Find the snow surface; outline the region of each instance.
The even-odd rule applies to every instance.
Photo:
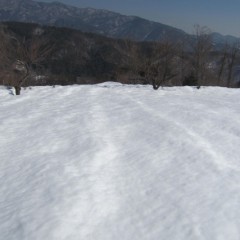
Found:
[[[109,83],[90,86],[40,87],[24,90],[21,96],[14,96],[4,88],[0,88],[0,240],[7,240],[116,240],[191,240],[195,239],[224,240],[240,240],[240,90],[212,87],[197,89],[190,87],[166,88],[155,91],[149,86],[133,86]]]

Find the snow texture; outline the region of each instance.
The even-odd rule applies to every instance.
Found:
[[[198,89],[191,87],[180,87],[166,88],[155,91],[149,86],[134,86],[109,83],[90,86],[77,86],[35,87],[23,91],[21,96],[13,96],[3,87],[0,91],[0,240],[149,240],[240,240],[240,90],[212,87]]]

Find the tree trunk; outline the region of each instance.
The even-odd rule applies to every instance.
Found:
[[[160,86],[158,83],[157,85],[155,79],[152,80],[152,85],[154,90],[158,90]]]
[[[21,87],[19,86],[14,86],[16,95],[20,95]]]
[[[228,72],[227,83],[227,88],[229,88],[231,84],[232,77],[233,67],[233,60],[229,66]]]
[[[220,62],[220,69],[219,69],[217,81],[217,85],[220,86],[223,73],[224,67],[225,67],[227,54],[226,51],[225,51],[223,56]]]

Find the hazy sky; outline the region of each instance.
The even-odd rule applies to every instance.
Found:
[[[213,31],[219,32],[223,34],[231,34],[240,37],[240,0],[58,0],[59,2],[63,2],[70,5],[74,5],[80,7],[91,7],[111,10],[128,15],[134,15],[166,24],[182,29],[190,33],[193,33],[193,25],[196,24],[207,26]],[[51,2],[51,0],[37,0],[40,1]]]

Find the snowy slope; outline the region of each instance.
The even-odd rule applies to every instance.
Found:
[[[240,238],[240,94],[238,89],[230,89],[210,87],[198,90],[190,87],[174,88],[165,88],[154,92],[150,86],[131,86],[107,83],[93,86],[37,87],[23,91],[21,96],[12,96],[6,89],[0,88],[0,240],[156,240],[216,240],[236,240]]]

